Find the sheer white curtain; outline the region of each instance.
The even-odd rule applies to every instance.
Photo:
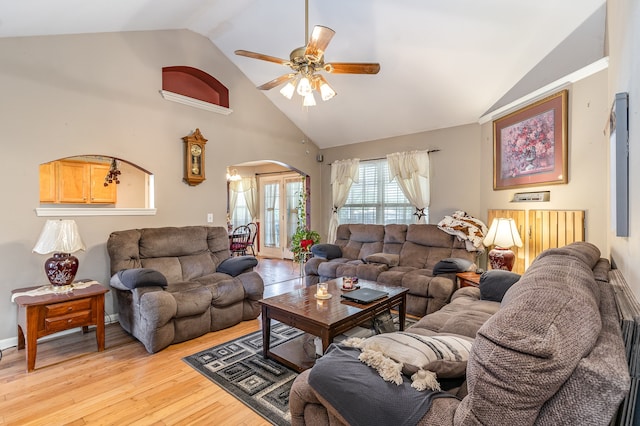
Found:
[[[333,206],[333,210],[328,232],[328,242],[332,243],[336,241],[337,228],[339,224],[338,213],[339,209],[344,205],[348,197],[351,186],[354,182],[358,182],[359,178],[359,159],[349,159],[332,162],[331,169],[332,200]]]
[[[429,173],[429,156],[428,151],[412,151],[408,152],[401,152],[389,154],[387,156],[390,180],[395,179],[406,197],[415,208],[418,223],[425,223],[425,209],[429,208],[430,200]]]
[[[244,177],[239,180],[229,182],[229,187],[230,193],[229,202],[230,216],[232,219],[235,209],[238,193],[243,193],[247,207],[252,220],[255,220],[258,216],[258,199],[257,182],[256,177],[253,176],[249,177]]]

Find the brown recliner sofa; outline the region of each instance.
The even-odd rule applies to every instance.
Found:
[[[262,278],[252,267],[258,262],[252,256],[230,257],[228,231],[222,227],[188,226],[123,230],[111,233],[107,244],[112,275],[111,282],[118,306],[119,320],[122,327],[143,343],[148,352],[155,353],[171,344],[189,340],[209,332],[226,328],[243,321],[257,318],[260,313],[259,300],[263,297],[264,285]]]
[[[405,331],[426,335],[438,333],[468,335],[474,333],[465,314],[465,308],[478,313],[474,324],[479,325],[466,366],[466,381],[444,393],[431,394],[431,404],[423,404],[430,391],[419,392],[411,388],[407,378],[400,386],[383,381],[375,370],[356,361],[378,385],[362,389],[340,370],[334,373],[340,376],[335,378],[322,367],[323,358],[334,356],[334,352],[330,352],[318,361],[316,366],[296,377],[290,393],[291,425],[363,424],[362,417],[366,416],[378,419],[378,424],[404,424],[404,418],[413,415],[418,419],[410,423],[421,425],[608,425],[629,389],[630,379],[612,286],[608,281],[609,261],[601,258],[598,248],[589,243],[579,242],[560,248],[547,250],[539,255],[519,281],[511,286],[500,303],[479,300],[480,289],[464,288],[457,290],[448,312],[440,311],[425,317]],[[340,410],[330,403],[331,393],[322,395],[312,385],[318,376],[352,392],[347,407]],[[397,399],[401,387],[422,396],[413,398],[418,402],[411,406]],[[395,407],[400,407],[399,414],[389,423],[382,420]],[[364,411],[355,410],[359,405]]]
[[[478,252],[467,252],[465,242],[431,224],[392,224],[386,225],[364,224],[343,224],[338,227],[336,240],[334,246],[333,254],[325,258],[316,256],[309,259],[305,265],[305,274],[306,284],[310,285],[340,277],[352,276],[386,285],[400,286],[409,288],[407,299],[407,313],[421,317],[438,310],[446,304],[457,287],[455,273],[434,274],[434,269],[440,260],[452,258],[463,259],[475,265]]]

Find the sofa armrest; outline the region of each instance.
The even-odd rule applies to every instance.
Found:
[[[216,271],[227,274],[234,277],[239,275],[244,272],[251,271],[258,264],[258,260],[253,256],[248,256],[244,256],[230,257],[222,261],[217,267]]]
[[[241,282],[244,289],[245,297],[247,299],[255,301],[262,299],[264,294],[264,283],[262,278],[256,271],[252,271],[242,273],[235,277],[237,279]]]
[[[319,257],[312,257],[304,264],[305,275],[319,275],[318,270],[318,266],[323,263],[329,261],[325,258]]]

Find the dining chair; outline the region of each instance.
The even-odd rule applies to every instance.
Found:
[[[241,255],[246,255],[250,237],[251,235],[251,231],[249,227],[245,225],[242,225],[235,228],[230,236],[230,250],[232,256],[236,254]]]
[[[252,222],[246,225],[250,230],[250,237],[247,245],[247,249],[251,248],[251,252],[253,256],[256,256],[255,247],[255,242],[258,230],[258,227],[256,223]]]

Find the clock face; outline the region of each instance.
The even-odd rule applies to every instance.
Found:
[[[190,151],[193,156],[200,156],[202,152],[202,149],[200,145],[194,144],[193,146],[192,144]]]

